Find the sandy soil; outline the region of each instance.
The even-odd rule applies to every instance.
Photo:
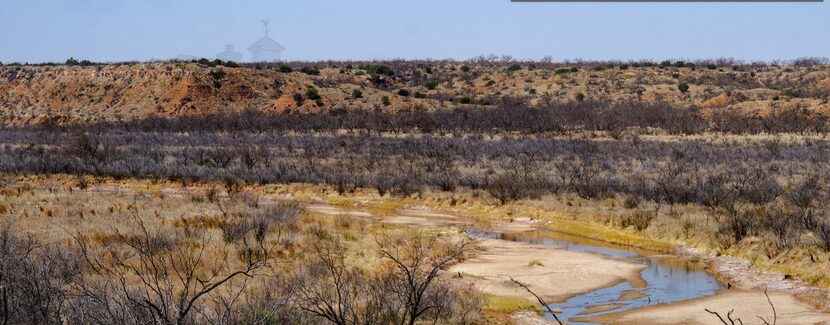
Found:
[[[646,266],[626,261],[608,258],[596,254],[570,251],[553,247],[497,240],[482,240],[481,245],[485,250],[474,258],[455,265],[448,270],[452,273],[461,273],[465,278],[470,279],[475,287],[486,293],[504,296],[519,296],[535,301],[532,295],[510,281],[510,277],[527,285],[549,303],[566,299],[575,295],[614,285],[626,280],[637,286],[644,284],[638,273]]]
[[[608,311],[620,308],[625,306],[628,304],[618,303],[616,304],[608,304],[598,305],[592,306],[587,308],[578,315],[588,315],[601,312]]]
[[[718,256],[712,253],[704,253],[697,249],[683,247],[678,250],[678,254],[689,256],[700,259],[706,263],[719,280],[723,283],[727,283],[733,288],[761,291],[768,289],[773,291],[789,293],[825,312],[830,311],[830,289],[811,286],[798,279],[788,279],[780,273],[762,270],[752,267],[752,262],[748,260],[724,255]]]
[[[326,215],[340,215],[347,216],[368,217],[372,217],[372,214],[364,211],[358,211],[339,208],[330,205],[322,204],[312,204],[305,207],[308,208],[307,209],[314,212]]]
[[[437,219],[424,218],[420,217],[408,216],[396,215],[398,216],[392,216],[384,217],[381,221],[385,223],[406,225],[415,226],[434,227],[446,225],[451,223],[445,220]]]
[[[512,219],[509,222],[503,221],[492,222],[491,228],[495,231],[503,233],[517,233],[529,231],[533,231],[538,229],[538,224],[539,220],[534,220],[528,217],[521,217]]]
[[[580,319],[573,319],[573,321],[584,321],[597,323],[612,324],[717,324],[721,323],[716,316],[708,314],[704,309],[720,312],[724,316],[734,308],[733,319],[740,318],[744,324],[764,324],[757,316],[765,317],[772,324],[772,311],[763,292],[753,291],[731,290],[710,297],[700,298],[674,304],[644,307],[624,312]],[[830,324],[830,314],[818,313],[810,306],[785,293],[770,293],[770,297],[775,307],[777,314],[777,324]]]
[[[632,300],[641,298],[647,296],[646,294],[639,291],[633,290],[627,290],[622,293],[618,299],[619,300]]]
[[[514,325],[548,325],[552,324],[559,325],[554,320],[550,320],[543,317],[534,312],[530,311],[523,311],[515,313],[510,317]]]

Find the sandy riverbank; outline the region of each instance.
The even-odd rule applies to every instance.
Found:
[[[474,258],[452,266],[448,271],[452,273],[461,273],[464,278],[472,281],[475,287],[485,293],[503,296],[518,296],[536,301],[530,294],[510,281],[511,277],[525,284],[548,302],[561,301],[575,295],[614,285],[627,280],[636,286],[644,285],[639,273],[645,266],[631,262],[609,258],[590,253],[569,251],[553,247],[498,240],[485,239],[481,241],[481,246],[485,250]]]
[[[624,312],[573,320],[604,324],[719,324],[717,317],[706,312],[705,309],[719,312],[724,318],[730,310],[735,309],[731,318],[736,319],[740,318],[744,324],[764,324],[757,316],[763,317],[771,323],[774,316],[763,292],[755,291],[729,290],[713,296],[689,300],[668,305],[649,306]],[[777,324],[830,324],[830,314],[817,312],[810,306],[785,293],[769,293],[770,297],[775,307],[777,315]]]

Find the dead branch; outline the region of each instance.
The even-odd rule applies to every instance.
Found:
[[[777,313],[773,303],[772,303],[771,299],[768,294],[767,289],[765,289],[764,293],[771,308],[773,312],[773,319],[772,323],[771,323],[766,319],[760,316],[755,316],[757,317],[766,325],[776,325],[777,321]]]
[[[511,277],[510,276],[510,280],[523,288],[528,292],[534,296],[541,305],[545,307],[548,311],[560,325],[564,325],[563,324],[554,312],[542,298],[536,294],[524,284],[521,283]]]
[[[733,325],[738,324],[743,325],[742,320],[738,318],[734,319],[733,320],[731,316],[734,311],[734,309],[730,310],[727,314],[726,318],[729,322],[726,321],[718,312],[712,311],[708,309],[703,309],[707,312],[718,317],[722,324],[727,325]]]

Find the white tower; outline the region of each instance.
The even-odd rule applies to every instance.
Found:
[[[282,53],[285,49],[283,46],[268,36],[268,28],[269,20],[263,20],[262,23],[263,23],[265,35],[255,43],[248,47],[248,49],[251,53],[252,57],[252,62],[276,62],[281,60]]]

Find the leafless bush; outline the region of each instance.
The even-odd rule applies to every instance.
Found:
[[[533,184],[524,179],[520,175],[513,173],[505,173],[507,174],[497,175],[486,187],[487,191],[495,198],[499,200],[502,205],[512,201],[528,198],[537,192],[531,187]]]
[[[630,214],[622,216],[620,220],[620,225],[624,228],[633,227],[639,231],[645,230],[650,225],[652,220],[656,217],[656,211],[637,211]]]
[[[199,314],[210,313],[211,308],[204,303],[213,293],[240,278],[251,278],[256,270],[267,267],[275,258],[272,240],[265,237],[273,230],[276,223],[286,221],[294,212],[280,209],[266,211],[242,225],[231,227],[233,234],[224,234],[225,243],[216,247],[205,230],[188,228],[174,231],[153,231],[144,222],[135,207],[129,211],[136,229],[126,233],[116,231],[113,235],[113,240],[98,248],[85,236],[78,234],[75,238],[92,273],[78,286],[79,296],[86,298],[81,301],[88,311],[77,309],[80,314],[74,317],[95,319],[102,318],[103,322],[133,323],[158,322],[167,324],[196,322]],[[233,295],[241,295],[242,291],[238,289]]]
[[[79,256],[76,252],[45,244],[29,236],[18,234],[19,230],[12,227],[12,225],[4,221],[0,221],[0,324],[55,324],[66,315],[70,299],[69,285],[81,276],[82,269]]]
[[[753,212],[737,209],[728,209],[718,225],[718,236],[721,241],[721,244],[727,247],[738,243],[748,235],[749,235],[756,223],[756,216]]]
[[[313,245],[315,260],[305,268],[299,279],[298,302],[299,308],[308,313],[334,324],[344,325],[349,324],[372,324],[384,322],[383,307],[384,287],[378,285],[379,281],[372,275],[358,268],[347,265],[345,248],[336,242],[321,241]]]
[[[763,215],[762,225],[775,236],[775,244],[778,249],[788,249],[794,247],[798,240],[802,228],[798,215],[789,211],[777,207],[766,211]]]
[[[334,324],[413,324],[423,321],[445,324],[469,324],[477,319],[482,300],[472,293],[459,292],[448,282],[440,277],[441,268],[458,259],[473,248],[470,238],[455,239],[420,233],[411,236],[382,234],[377,237],[382,255],[390,261],[389,268],[373,274],[348,263],[344,247],[337,241],[324,240],[312,245],[314,259],[299,276],[298,306],[310,314]]]
[[[830,222],[825,218],[818,222],[816,228],[814,229],[814,233],[819,241],[819,246],[826,251],[830,251]]]
[[[475,248],[475,241],[465,235],[458,239],[452,236],[433,235],[420,232],[413,235],[394,235],[382,234],[377,237],[381,255],[391,261],[394,269],[384,281],[390,295],[386,298],[389,302],[385,308],[391,317],[392,323],[413,325],[420,320],[428,320],[434,323],[451,320],[454,308],[451,304],[458,293],[439,277],[441,269],[453,262],[457,261]],[[479,306],[468,306],[478,308]]]

